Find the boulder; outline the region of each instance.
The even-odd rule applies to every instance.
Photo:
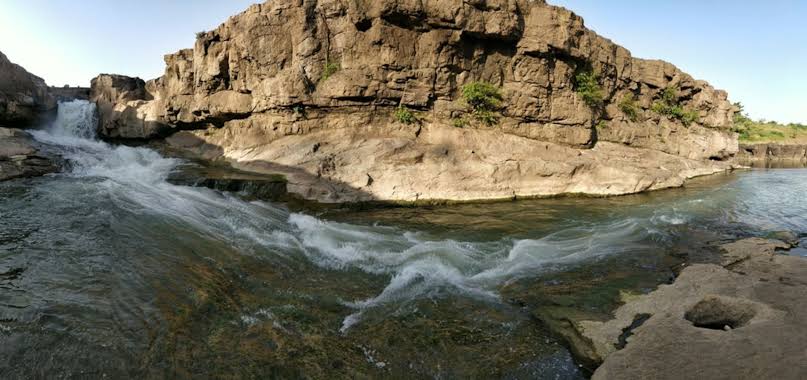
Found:
[[[19,178],[39,176],[57,171],[59,167],[53,157],[43,153],[40,146],[31,137],[28,133],[20,130],[4,128],[0,127],[0,181]]]

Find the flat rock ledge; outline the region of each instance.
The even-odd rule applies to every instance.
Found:
[[[0,128],[0,181],[8,180],[18,178],[35,177],[58,171],[59,167],[54,158],[42,152],[39,145],[28,133],[16,129]]]
[[[673,284],[660,286],[657,290],[629,301],[615,312],[615,318],[607,322],[583,321],[576,324],[579,339],[572,343],[577,354],[593,362],[602,362],[592,379],[761,379],[804,379],[807,375],[807,262],[804,258],[779,253],[792,247],[778,240],[751,238],[723,245],[720,265],[698,264],[685,268]]]

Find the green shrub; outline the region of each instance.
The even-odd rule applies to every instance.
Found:
[[[499,89],[494,85],[484,82],[472,82],[462,87],[462,95],[466,103],[475,111],[484,110],[491,111],[500,107],[503,97]]]
[[[577,73],[574,78],[575,91],[579,94],[587,105],[593,109],[600,109],[604,103],[604,98],[603,91],[599,82],[599,78],[598,74],[591,70],[588,70]]]
[[[458,118],[460,117],[452,119],[452,125],[456,128],[463,128],[467,126],[467,121],[463,118]]]
[[[487,110],[478,110],[474,112],[475,118],[479,121],[483,123],[488,126],[493,126],[498,124],[499,118],[495,112]]]
[[[327,80],[341,69],[340,65],[338,63],[330,62],[326,62],[323,71],[321,79],[322,81],[326,81]]]
[[[415,115],[408,109],[402,105],[399,105],[395,111],[393,116],[398,122],[409,125],[416,121]]]
[[[623,97],[620,101],[618,105],[621,111],[633,122],[638,122],[640,109],[636,103],[636,98],[632,93]]]
[[[678,89],[674,87],[667,87],[662,92],[659,100],[653,103],[651,107],[652,111],[664,116],[681,121],[686,127],[699,120],[699,115],[698,111],[689,109],[680,104],[677,93],[678,93]]]
[[[489,126],[492,126],[498,123],[499,118],[496,112],[501,106],[503,100],[503,96],[499,88],[491,84],[484,82],[472,82],[462,87],[462,95],[465,102],[470,107],[475,118],[479,121]]]

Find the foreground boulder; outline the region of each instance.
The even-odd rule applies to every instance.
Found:
[[[59,167],[54,161],[52,157],[42,153],[41,148],[31,137],[28,133],[16,129],[0,128],[0,181],[12,179],[39,176],[57,171]]]
[[[576,324],[578,329],[576,345],[588,345],[575,351],[587,354],[590,361],[604,361],[594,374],[593,379],[688,379],[692,378],[725,379],[801,379],[805,373],[804,361],[807,350],[807,304],[803,301],[807,291],[807,259],[782,254],[776,251],[790,246],[779,241],[754,238],[724,245],[720,264],[696,264],[683,270],[673,284],[660,286],[658,290],[630,301],[616,311],[614,319],[606,322],[583,321]]]
[[[101,107],[103,123],[102,133],[108,137],[155,138],[179,130],[194,130],[176,146],[203,147],[206,157],[232,160],[243,169],[278,172],[301,179],[288,185],[304,197],[324,201],[510,198],[576,192],[592,194],[620,194],[679,185],[688,177],[724,170],[729,166],[718,162],[737,153],[737,136],[729,130],[735,109],[727,100],[727,94],[695,79],[666,62],[636,59],[625,49],[585,28],[580,16],[541,1],[514,0],[460,1],[390,1],[356,2],[279,0],[253,6],[212,31],[198,34],[194,48],[167,55],[165,76],[140,85],[147,92],[122,99],[97,96],[112,107]],[[502,99],[477,110],[463,89],[488,83]],[[109,93],[107,86],[126,89],[130,82],[114,83],[99,77],[95,82],[93,94]]]
[[[0,127],[28,127],[39,121],[42,115],[54,110],[57,106],[55,98],[50,94],[49,89],[44,80],[28,72],[24,68],[9,61],[4,54],[0,51]]]

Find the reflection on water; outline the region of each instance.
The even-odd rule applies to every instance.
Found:
[[[179,162],[144,148],[113,146],[93,140],[86,111],[87,103],[75,103],[64,109],[53,131],[36,133],[37,139],[57,146],[71,163],[70,171],[52,177],[0,183],[0,334],[7,344],[0,346],[0,371],[10,377],[180,377],[268,377],[579,378],[585,376],[550,330],[535,320],[573,314],[605,319],[623,292],[644,292],[669,279],[681,261],[711,260],[708,247],[738,235],[763,234],[778,230],[805,232],[804,208],[798,199],[807,184],[807,172],[746,172],[695,181],[685,189],[608,199],[568,198],[446,207],[296,212],[278,204],[243,201],[232,194],[172,185],[164,181]]]

